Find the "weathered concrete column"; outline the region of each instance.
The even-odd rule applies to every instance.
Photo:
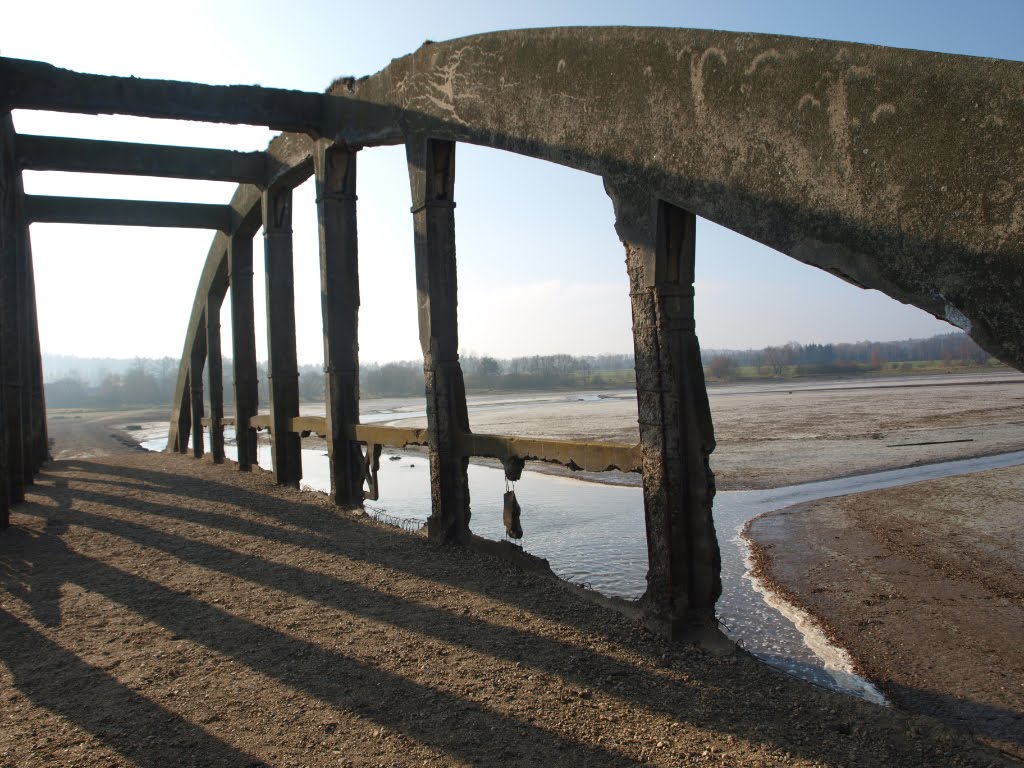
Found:
[[[207,338],[207,362],[210,409],[210,436],[212,461],[218,465],[224,462],[224,436],[222,420],[224,415],[224,403],[220,316],[224,295],[217,290],[213,290],[208,293],[206,312]]]
[[[2,384],[5,409],[3,416],[3,431],[6,442],[6,461],[4,473],[7,487],[7,499],[10,505],[24,500],[25,487],[31,480],[31,461],[29,416],[29,393],[25,387],[28,349],[25,321],[27,317],[24,284],[23,243],[26,233],[19,210],[23,193],[20,175],[15,162],[15,133],[10,113],[3,115],[0,178],[0,355],[2,359]]]
[[[262,198],[265,260],[268,355],[272,448],[275,482],[280,485],[298,486],[302,476],[300,436],[291,430],[291,419],[299,414],[298,369],[297,371],[292,238],[292,189],[284,186],[276,186],[264,191]]]
[[[428,535],[436,540],[463,542],[469,536],[470,502],[467,469],[469,460],[459,450],[459,435],[470,432],[463,376],[458,355],[457,291],[454,218],[455,143],[413,136],[406,145],[413,206],[420,341],[423,352],[430,456],[432,513],[427,522]]]
[[[3,113],[0,128],[0,530],[9,526],[9,506],[23,498],[20,472],[16,472],[19,452],[13,439],[12,432],[19,420],[15,386],[17,382],[17,359],[15,355],[16,327],[11,325],[15,307],[9,303],[14,299],[10,275],[16,258],[16,234],[18,227],[16,212],[17,184],[18,173],[15,159],[13,122],[9,113]]]
[[[647,620],[653,627],[674,638],[714,644],[722,640],[713,609],[721,591],[719,550],[712,515],[715,481],[708,462],[715,443],[693,314],[695,238],[695,215],[652,197],[648,191],[629,185],[605,184],[615,206],[617,231],[625,246],[631,293],[640,436],[643,458],[643,482],[649,559],[648,586],[644,599]]]
[[[191,375],[187,373],[181,395],[181,399],[178,405],[178,418],[172,448],[174,452],[185,454],[189,452],[189,441],[192,422],[191,409]]]
[[[204,314],[197,332],[191,353],[189,378],[190,382],[191,406],[193,430],[192,445],[192,453],[195,458],[202,458],[205,452],[204,437],[202,422],[204,414],[203,383],[203,373],[206,357],[206,319]]]
[[[255,340],[253,281],[253,253],[252,236],[235,233],[231,238],[228,253],[232,327],[232,355],[236,438],[239,470],[248,472],[257,461],[257,433],[250,426],[250,420],[258,411],[258,379]]]
[[[356,150],[322,141],[317,146],[315,160],[320,252],[321,298],[323,329],[327,439],[331,481],[331,496],[338,505],[349,508],[361,507],[363,502],[363,461],[359,446],[347,437],[347,426],[359,423],[358,320],[359,303],[358,246],[356,208]]]
[[[32,418],[31,432],[32,436],[32,453],[31,462],[33,474],[37,473],[45,462],[50,459],[43,376],[34,275],[34,271],[29,230],[26,225],[23,229],[23,244],[25,251],[27,285],[26,289],[28,316],[28,342],[30,346],[29,365],[29,394]]]
[[[33,371],[36,363],[31,331],[33,324],[32,310],[30,296],[30,250],[28,246],[29,232],[19,211],[16,231],[18,302],[18,344],[20,384],[21,432],[21,467],[23,483],[26,488],[33,484],[34,476],[35,431],[36,419],[33,396]]]

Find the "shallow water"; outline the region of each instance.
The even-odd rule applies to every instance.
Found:
[[[878,702],[885,700],[869,682],[851,674],[848,656],[825,639],[802,612],[770,593],[749,576],[749,546],[739,537],[742,528],[751,518],[798,503],[1024,463],[1024,451],[1009,454],[928,465],[760,491],[720,491],[715,498],[714,515],[721,549],[723,593],[717,607],[719,618],[728,635],[750,652],[770,664],[810,682]],[[634,599],[644,593],[647,562],[642,493],[639,488],[605,485],[525,470],[515,489],[522,508],[523,549],[548,560],[555,573],[573,583],[586,585],[606,595]],[[380,468],[381,501],[366,503],[367,511],[391,522],[405,521],[409,528],[425,521],[430,509],[429,460],[423,456],[385,449]],[[503,539],[502,504],[506,485],[503,470],[470,464],[469,473],[473,533],[492,539]],[[329,491],[329,468],[324,450],[303,449],[303,487]],[[167,441],[166,428],[161,436],[149,435],[142,447],[163,451]],[[259,465],[271,469],[269,445],[260,445]],[[226,447],[226,454],[235,459],[234,446]],[[394,420],[397,414],[391,411],[382,420]],[[398,418],[418,415],[405,411]]]

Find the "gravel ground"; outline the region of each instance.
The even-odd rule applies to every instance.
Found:
[[[655,639],[620,614],[595,604],[550,578],[474,550],[442,546],[333,508],[323,495],[275,488],[265,472],[245,474],[186,457],[132,451],[109,437],[83,457],[67,456],[48,465],[0,539],[0,766],[341,766],[483,765],[990,766],[1016,763],[929,718],[904,714],[809,687],[740,654],[718,657]],[[50,428],[60,447],[61,429]]]

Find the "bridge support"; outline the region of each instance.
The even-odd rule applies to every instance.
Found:
[[[190,370],[189,377],[190,383],[192,423],[192,450],[194,458],[202,458],[205,452],[204,437],[202,422],[204,414],[203,385],[203,373],[206,357],[206,320],[205,313],[193,345],[190,360]]]
[[[251,234],[236,233],[230,239],[228,251],[228,263],[231,303],[233,376],[236,438],[239,471],[250,471],[253,464],[257,464],[257,433],[250,425],[250,420],[258,411],[258,380],[255,337],[253,281],[253,246]]]
[[[298,487],[302,476],[300,439],[298,434],[291,431],[291,419],[299,415],[299,400],[294,303],[294,286],[292,236],[292,191],[290,187],[275,185],[263,192],[262,198],[265,262],[269,382],[273,465],[276,484]]]
[[[721,641],[714,609],[721,592],[720,557],[712,514],[715,481],[708,462],[715,443],[694,321],[693,300],[696,216],[652,197],[648,191],[629,185],[605,183],[615,207],[617,231],[625,246],[631,293],[645,510],[649,559],[648,586],[644,599],[647,623],[670,637],[713,645]]]
[[[222,420],[224,415],[223,378],[220,317],[224,295],[216,289],[209,292],[207,300],[206,312],[207,334],[207,362],[210,409],[210,437],[212,461],[217,464],[222,464],[224,460],[224,437]]]
[[[173,429],[171,451],[184,454],[189,452],[189,441],[192,421],[191,416],[191,374],[186,372],[180,399],[178,403],[177,418],[176,424],[172,421]]]
[[[359,293],[356,203],[356,150],[320,141],[314,154],[319,228],[321,296],[323,329],[327,439],[331,481],[331,496],[338,505],[349,508],[361,507],[363,502],[363,462],[359,446],[348,438],[347,425],[359,424],[358,327]]]
[[[17,266],[21,233],[17,214],[18,172],[15,164],[14,131],[11,114],[5,113],[0,131],[0,245],[0,463],[0,529],[9,525],[9,506],[24,499],[24,482],[22,468],[20,362],[19,352]]]
[[[406,145],[413,204],[416,275],[419,310],[419,328],[424,367],[430,456],[432,513],[427,522],[428,535],[435,540],[463,542],[469,537],[470,503],[468,480],[468,458],[459,449],[459,437],[469,431],[464,381],[458,355],[457,290],[455,248],[454,207],[455,142],[412,137]]]
[[[31,247],[22,181],[16,161],[15,133],[10,113],[4,113],[0,127],[0,329],[0,432],[0,528],[7,526],[9,505],[24,500],[25,490],[48,457],[48,446]]]
[[[28,313],[28,330],[31,349],[28,361],[29,365],[32,445],[32,474],[37,473],[45,462],[50,459],[46,414],[45,397],[38,325],[38,318],[34,280],[34,271],[29,230],[26,225],[23,229],[22,243],[25,250],[25,262],[27,266],[27,281],[26,294]]]

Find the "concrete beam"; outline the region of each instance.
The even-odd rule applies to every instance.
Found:
[[[266,186],[270,160],[265,152],[239,152],[227,150],[38,136],[20,134],[17,139],[17,160],[22,170],[55,171],[132,175],[244,183]]]
[[[330,98],[314,93],[243,85],[217,86],[142,78],[92,75],[61,69],[42,62],[5,58],[0,58],[0,97],[9,109],[32,109],[94,114],[120,114],[221,123],[261,125],[280,130],[319,134],[325,113],[324,104]]]
[[[45,110],[90,114],[122,114],[158,118],[266,126],[272,129],[340,140],[349,145],[397,144],[403,137],[396,109],[357,101],[333,95],[246,85],[219,86],[167,80],[85,74],[63,69],[41,62],[0,57],[0,108]]]
[[[64,223],[210,229],[227,233],[231,231],[235,216],[230,206],[211,204],[61,197],[33,195],[25,195],[25,215],[30,223]]]

